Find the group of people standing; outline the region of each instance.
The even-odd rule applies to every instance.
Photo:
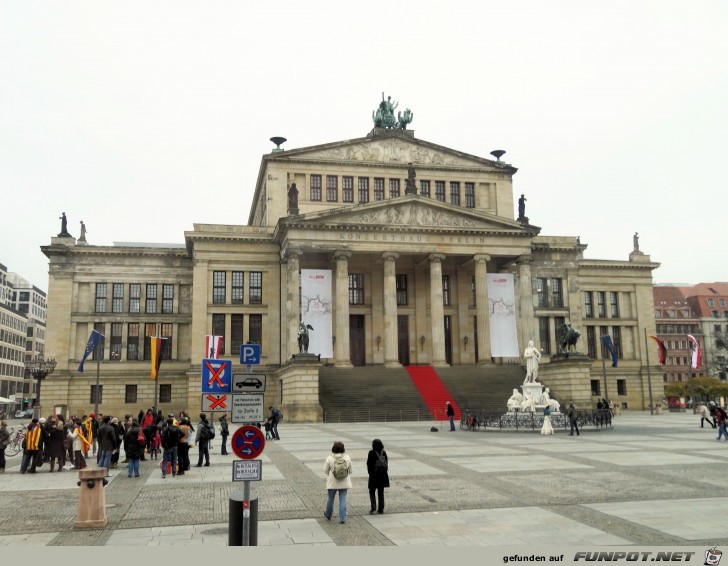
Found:
[[[333,444],[331,454],[326,458],[323,470],[326,477],[327,501],[324,516],[327,520],[332,520],[334,501],[338,491],[339,497],[339,523],[345,523],[347,508],[346,503],[348,490],[352,487],[351,477],[353,470],[350,456],[346,454],[343,442],[337,441]],[[388,472],[388,457],[381,439],[374,439],[367,459],[368,485],[370,500],[370,514],[378,513],[384,514],[384,488],[390,487]]]

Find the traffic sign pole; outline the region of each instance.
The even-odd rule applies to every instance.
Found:
[[[244,493],[243,510],[243,546],[250,546],[250,508],[249,510],[250,502],[250,481],[245,480],[243,489]]]

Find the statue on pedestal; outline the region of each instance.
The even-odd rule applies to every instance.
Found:
[[[294,215],[298,215],[298,190],[295,183],[292,183],[288,191],[288,213]]]
[[[521,195],[518,202],[518,220],[521,220],[526,218],[525,213],[525,203],[527,199],[525,198],[524,194],[521,194]]]
[[[86,229],[84,221],[80,221],[81,230],[79,240],[81,242],[85,242],[86,240]]]
[[[299,325],[298,337],[298,341],[299,353],[308,353],[309,341],[309,330],[313,331],[314,330],[312,326],[308,325],[301,321]]]
[[[523,401],[523,396],[517,389],[513,389],[513,394],[507,402],[507,407],[508,411],[514,411],[520,408]]]
[[[559,328],[559,353],[567,353],[571,350],[576,351],[576,344],[581,335],[578,331],[572,328],[570,324],[564,323]]]
[[[524,357],[526,360],[526,377],[523,383],[535,383],[538,377],[538,368],[541,357],[541,355],[537,348],[534,347],[534,342],[530,340],[527,347],[524,352]]]
[[[67,213],[63,212],[61,217],[58,218],[61,220],[61,231],[58,235],[58,237],[69,237],[72,235],[68,232],[67,227],[67,219],[66,214]]]
[[[639,252],[639,236],[637,232],[636,231],[633,237],[633,244],[634,252]]]
[[[525,394],[524,399],[521,404],[521,412],[535,412],[535,403],[532,395],[528,390]]]

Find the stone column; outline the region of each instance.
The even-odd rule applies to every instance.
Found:
[[[334,255],[336,266],[335,304],[336,306],[334,335],[336,339],[335,344],[335,365],[338,367],[351,367],[350,356],[349,327],[348,264],[348,260],[351,256],[351,252],[343,251],[337,251]]]
[[[397,316],[396,287],[396,266],[395,261],[400,255],[392,252],[387,252],[382,255],[384,263],[383,299],[384,311],[384,358],[385,367],[396,367],[400,365],[398,355]]]
[[[534,343],[539,343],[538,337],[534,335],[534,311],[531,270],[532,256],[528,255],[518,257],[518,279],[519,315],[521,330],[520,340],[521,344],[521,349],[524,349],[529,340],[534,340]]]
[[[298,353],[298,335],[300,316],[300,272],[299,257],[303,252],[298,249],[288,249],[285,254],[287,265],[286,288],[286,303],[285,326],[287,329],[287,354],[286,359],[290,359],[294,354]]]
[[[492,364],[490,342],[488,288],[487,275],[487,261],[491,259],[490,255],[482,254],[474,255],[475,269],[476,305],[477,324],[479,365],[488,364]]]
[[[442,275],[442,267],[441,262],[447,257],[443,254],[430,254],[428,258],[430,261],[430,295],[431,317],[431,349],[432,353],[431,366],[447,366],[445,358],[444,317],[443,300]]]

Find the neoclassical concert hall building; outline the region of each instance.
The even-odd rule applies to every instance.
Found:
[[[574,400],[586,406],[605,396],[626,408],[646,408],[649,399],[644,333],[655,334],[651,272],[659,265],[635,246],[625,246],[624,259],[584,259],[587,246],[576,237],[548,236],[530,222],[513,188],[517,169],[501,160],[502,152],[483,158],[416,138],[410,129],[376,127],[364,137],[296,149],[275,149],[262,157],[247,225],[193,224],[178,246],[126,242],[102,247],[70,236],[56,236],[42,249],[49,260],[47,355],[60,363],[43,385],[43,407],[52,403],[72,413],[87,413],[97,400],[101,413],[123,415],[153,405],[154,383],[150,378],[150,337],[165,337],[158,384],[159,406],[163,411],[199,411],[202,363],[207,335],[222,336],[220,357],[232,360],[235,375],[247,370],[239,361],[241,344],[261,344],[261,364],[253,371],[266,374],[265,406],[281,406],[289,421],[318,421],[325,415],[319,397],[319,376],[324,368],[358,369],[365,375],[402,367],[462,368],[480,377],[486,394],[490,369],[510,366],[523,374],[523,350],[531,339],[541,353],[541,380],[557,392],[562,403]],[[76,371],[93,328],[104,334],[97,390],[95,354],[86,361],[86,372]],[[559,359],[559,328],[568,323],[582,334],[570,359]],[[598,337],[610,334],[620,360],[615,369],[607,362],[608,380],[604,380],[603,358],[608,357]],[[662,400],[662,377],[653,367],[655,401]],[[308,356],[298,344],[302,322],[309,339]]]

